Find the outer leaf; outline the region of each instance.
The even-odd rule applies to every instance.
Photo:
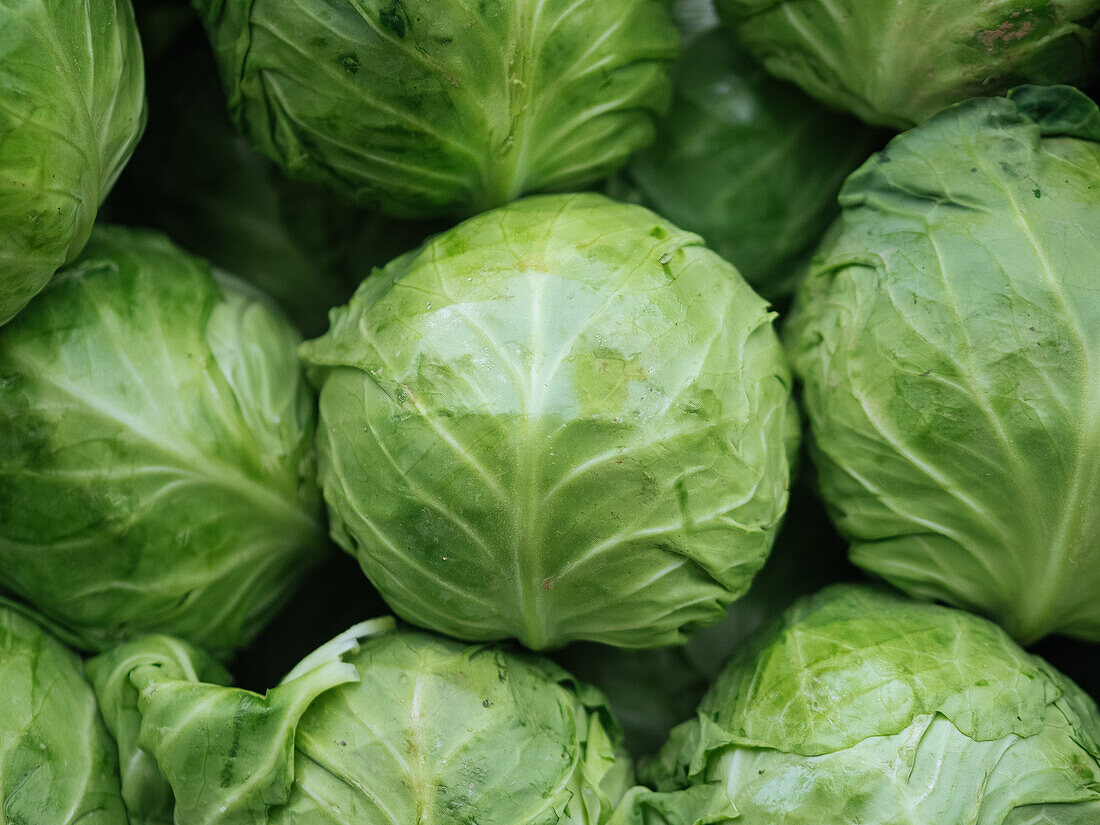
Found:
[[[1025,654],[997,627],[972,615],[862,588],[834,587],[798,604],[732,661],[700,706],[698,719],[677,729],[654,767],[653,776],[664,790],[710,783],[722,786],[746,823],[757,825],[887,825],[1013,825],[1026,822],[1091,822],[1100,814],[1100,711],[1079,689],[1043,661]],[[665,806],[675,812],[675,793]],[[680,822],[673,816],[649,822]]]
[[[633,787],[618,808],[610,825],[727,825],[738,821],[739,813],[723,787],[717,784],[704,784],[671,792],[656,792],[644,787]]]
[[[1100,0],[1000,0],[936,2],[917,0],[715,0],[722,18],[736,29],[739,40],[777,76],[797,82],[808,93],[832,105],[851,111],[870,123],[903,129],[915,125],[945,106],[973,97],[998,94],[1020,83],[1074,83],[1093,73],[1096,50],[1095,34],[1088,29],[1100,7]]]
[[[1100,237],[1100,110],[1083,95],[1065,87],[1021,89],[1009,99],[975,101],[950,109],[894,142],[848,180],[842,198],[844,217],[815,260],[790,327],[790,352],[802,380],[822,489],[842,531],[853,539],[852,560],[914,595],[943,600],[990,615],[1026,643],[1054,631],[1100,640],[1100,513],[1094,505],[1100,495],[1100,304],[1096,284]]]
[[[530,191],[576,189],[611,172],[653,138],[653,123],[668,101],[667,64],[675,57],[676,35],[662,0],[454,0],[444,3],[422,0],[195,0],[217,50],[233,116],[261,150],[295,176],[327,185],[361,204],[403,217],[479,212]]]
[[[285,803],[294,780],[293,759],[296,730],[303,711],[323,692],[358,679],[354,669],[340,659],[363,638],[392,630],[392,620],[382,619],[355,626],[320,649],[265,698],[249,692],[223,687],[229,676],[203,652],[170,637],[150,636],[124,645],[89,662],[89,670],[110,728],[129,767],[124,778],[129,789],[126,799],[131,821],[155,823],[225,823],[264,822],[269,807]]]
[[[724,606],[742,594],[767,553],[787,501],[788,455],[797,435],[788,393],[788,374],[764,304],[727,263],[654,213],[592,195],[535,197],[466,222],[367,280],[347,307],[334,312],[331,332],[301,348],[321,389],[320,472],[336,539],[355,555],[392,608],[408,620],[470,640],[516,637],[537,650],[584,638],[634,647],[672,644],[686,631],[722,618]]]
[[[88,662],[87,669],[108,730],[115,740],[121,763],[122,793],[131,825],[173,825],[175,798],[153,755],[143,750],[140,739],[143,716],[140,704],[142,694],[133,677],[138,672],[148,675],[152,668],[156,677],[193,682],[201,681],[228,685],[230,677],[215,660],[185,642],[166,636],[147,636],[136,642],[122,645]]]
[[[171,666],[171,653],[159,665],[140,665],[152,642],[137,642],[94,663],[103,678],[96,687],[127,678],[140,692],[141,746],[156,759],[176,794],[176,825],[268,824],[323,825],[336,819],[370,825],[447,822],[493,825],[595,825],[608,821],[613,803],[622,796],[631,778],[629,761],[617,754],[618,732],[599,695],[544,660],[407,632],[389,633],[385,619],[353,628],[306,659],[266,696],[195,682],[196,676]],[[109,704],[116,696],[100,691],[100,699]]]
[[[207,265],[181,252],[159,236],[105,229],[98,231],[81,261],[58,278],[41,298],[0,336],[0,582],[98,649],[137,632],[168,629],[223,653],[250,638],[279,604],[321,547],[312,474],[313,397],[303,383],[295,353],[296,335],[266,304],[227,280],[216,281]]]
[[[74,259],[86,243],[99,206],[134,148],[144,125],[145,109],[141,51],[129,0],[6,0],[0,8],[0,324],[7,322],[40,291],[58,268]]]
[[[635,157],[609,190],[613,196],[647,205],[681,227],[704,236],[709,246],[734,264],[755,289],[770,299],[787,297],[810,251],[837,212],[836,198],[844,178],[869,156],[878,136],[854,120],[824,108],[789,84],[776,80],[742,50],[731,45],[723,32],[713,31],[688,42],[674,76],[674,98],[669,114],[659,122],[657,141]]]
[[[126,820],[119,789],[118,763],[79,660],[18,608],[0,600],[0,822],[21,825],[122,825]]]

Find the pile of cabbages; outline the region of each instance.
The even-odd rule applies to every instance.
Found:
[[[1100,825],[1100,235],[1100,0],[192,0],[0,0],[0,825]]]

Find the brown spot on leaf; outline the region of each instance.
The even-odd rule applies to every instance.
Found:
[[[985,46],[986,50],[992,52],[998,43],[1008,43],[1022,39],[1034,30],[1034,21],[1028,20],[1018,24],[1012,19],[1008,19],[996,28],[980,31],[977,35],[978,40]]]

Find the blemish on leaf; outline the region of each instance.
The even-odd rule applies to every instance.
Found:
[[[354,54],[348,54],[341,57],[340,63],[345,72],[355,75],[359,71],[360,67],[360,62],[358,56]]]
[[[393,0],[389,6],[380,12],[380,22],[384,27],[398,38],[402,38],[405,36],[407,27],[407,15],[401,0]]]
[[[673,484],[681,517],[681,526],[685,529],[689,529],[693,522],[689,507],[689,496],[686,483],[684,479],[680,478]]]
[[[992,52],[998,44],[1005,44],[1021,40],[1034,30],[1035,26],[1034,22],[1030,20],[1025,20],[1021,22],[1016,22],[1017,15],[1013,15],[1010,19],[1006,20],[996,28],[979,31],[976,36],[988,52]]]

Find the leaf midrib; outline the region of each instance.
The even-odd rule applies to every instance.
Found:
[[[974,153],[977,161],[1001,190],[1012,209],[1013,217],[1034,252],[1051,297],[1061,310],[1065,322],[1076,338],[1084,361],[1084,368],[1087,379],[1080,395],[1080,402],[1085,413],[1083,425],[1078,429],[1077,440],[1082,449],[1077,450],[1073,474],[1053,539],[1049,543],[1053,564],[1044,565],[1040,580],[1027,582],[1032,594],[1046,590],[1041,599],[1029,598],[1029,604],[1041,604],[1048,622],[1064,612],[1062,598],[1075,554],[1069,538],[1088,518],[1080,515],[1088,512],[1086,492],[1091,488],[1086,482],[1100,452],[1100,378],[1097,374],[1091,342],[1073,305],[1066,295],[1064,282],[1058,278],[1021,205],[1011,188],[1003,184],[1001,177],[989,171],[981,153]],[[1035,536],[1036,541],[1043,542],[1043,536]]]

